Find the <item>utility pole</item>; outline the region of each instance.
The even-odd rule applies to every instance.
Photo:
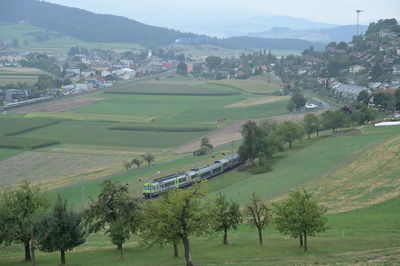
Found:
[[[149,197],[151,200],[152,196],[151,194],[152,192],[152,177],[153,173],[152,168],[152,164],[150,161],[150,193]]]
[[[365,12],[362,10],[356,10],[357,16],[357,22],[356,31],[356,35],[357,37],[360,33],[359,28],[359,17],[361,12]]]
[[[82,175],[82,213],[84,210],[84,175]]]

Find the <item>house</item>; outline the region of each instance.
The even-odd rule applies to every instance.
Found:
[[[396,75],[400,75],[400,66],[398,63],[397,65],[393,65],[393,72],[392,73]]]
[[[114,74],[118,77],[117,78],[124,80],[128,80],[135,77],[136,75],[136,71],[132,69],[128,68],[124,68],[120,69],[112,71],[112,74]]]
[[[95,75],[95,71],[82,71],[81,73],[81,77],[87,78],[92,77],[96,76]]]
[[[68,68],[70,69],[65,69],[66,75],[67,76],[80,76],[80,74],[81,72],[79,68]]]
[[[355,100],[361,91],[366,90],[364,91],[368,91],[369,89],[365,87],[355,85],[345,84],[338,82],[332,86],[332,90],[333,90],[335,94],[339,95],[339,96]]]
[[[350,73],[355,74],[360,72],[367,69],[365,68],[367,67],[364,67],[360,65],[352,65],[354,66],[350,66],[349,71]]]

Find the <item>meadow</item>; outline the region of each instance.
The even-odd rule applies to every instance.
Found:
[[[298,248],[298,241],[282,236],[274,229],[274,225],[269,225],[264,232],[265,244],[263,248],[258,246],[256,230],[248,225],[241,225],[237,231],[230,230],[228,237],[230,245],[226,246],[221,244],[222,235],[218,233],[208,238],[191,236],[191,249],[194,262],[201,265],[219,265],[223,264],[236,265],[274,265],[323,264],[374,264],[396,265],[399,259],[400,211],[400,197],[395,197],[384,202],[356,210],[339,213],[328,214],[328,222],[329,230],[309,239],[309,251],[305,252]],[[182,255],[183,249],[181,245],[179,246],[181,257],[177,258],[172,258],[172,248],[168,245],[164,248],[140,246],[140,238],[135,237],[126,244],[124,259],[119,259],[119,253],[111,244],[108,238],[99,233],[89,237],[86,243],[73,251],[67,253],[67,260],[69,265],[108,265],[112,264],[121,265],[181,265],[184,260]],[[0,265],[23,265],[22,258],[22,247],[14,245],[10,247],[0,247],[0,251],[4,254],[0,260]],[[79,186],[64,189],[60,191],[64,197],[69,198],[74,205],[79,205],[81,191]],[[43,265],[53,265],[59,262],[59,253],[46,254],[38,251],[38,264]],[[98,193],[99,180],[85,184],[85,192],[92,196]],[[115,181],[122,182],[129,182],[131,176],[138,176],[149,169],[142,169],[138,172],[116,177]],[[390,130],[387,134],[378,134],[383,138],[399,131]],[[309,146],[320,146],[320,142],[310,142]],[[281,159],[284,163],[289,164],[287,157]],[[208,186],[213,187],[213,181],[219,178],[210,181]],[[166,170],[165,165],[157,170]],[[177,161],[175,167],[182,162]],[[90,186],[96,182],[97,186]],[[343,137],[335,137],[336,140]],[[298,153],[295,157],[300,158]]]
[[[100,122],[65,121],[64,121],[49,127],[35,130],[19,135],[19,136],[27,138],[39,138],[37,137],[48,138],[54,137],[59,141],[64,144],[96,145],[105,146],[114,146],[150,148],[171,148],[202,136],[205,132],[174,132],[119,130],[111,130],[109,129],[117,125],[116,123]]]
[[[264,79],[259,78],[255,78],[248,80],[227,80],[215,81],[209,82],[209,84],[216,85],[223,85],[228,86],[234,89],[237,89],[243,92],[260,95],[272,95],[280,90],[279,81],[272,78],[268,79],[267,77]]]

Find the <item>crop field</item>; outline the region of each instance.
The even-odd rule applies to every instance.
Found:
[[[54,124],[60,121],[56,119],[42,118],[36,118],[28,119],[20,117],[16,117],[0,116],[0,135],[7,136],[11,136],[15,135],[36,129],[46,127]]]
[[[62,181],[63,177],[70,177],[75,174],[90,171],[101,170],[103,167],[117,164],[120,169],[122,169],[121,162],[128,157],[124,156],[92,155],[69,154],[63,153],[37,152],[28,151],[4,160],[0,161],[0,168],[1,184],[7,186],[21,183],[25,180],[28,180],[33,183],[46,183],[50,179],[57,177],[58,185],[62,185]]]
[[[179,82],[163,81],[161,82],[143,82],[135,84],[129,84],[119,85],[111,90],[106,92],[112,94],[127,94],[150,95],[162,95],[203,96],[219,96],[241,94],[235,91],[228,87],[220,86],[216,89],[207,87],[207,84],[197,83],[192,84],[187,82]]]
[[[18,154],[22,152],[21,151],[13,149],[8,149],[0,148],[0,161],[4,160],[8,158]]]
[[[97,114],[84,114],[68,112],[63,112],[59,113],[53,112],[36,112],[34,113],[30,113],[23,116],[26,118],[50,118],[58,120],[86,121],[89,122],[119,122],[123,123],[134,122],[149,122],[153,119],[150,117],[141,116],[127,115],[119,115]]]
[[[32,131],[20,135],[18,136],[29,138],[36,138],[40,137],[45,138],[55,138],[63,144],[97,145],[110,146],[136,147],[149,148],[170,148],[189,141],[204,135],[204,132],[166,132],[144,131],[114,130],[110,130],[110,128],[116,126],[116,123],[100,122],[64,121],[49,127]]]
[[[94,105],[83,107],[72,111],[78,113],[91,113],[100,114],[105,113],[109,114],[149,116],[161,121],[188,122],[215,122],[218,118],[223,117],[228,120],[246,119],[251,118],[263,117],[287,113],[286,107],[287,101],[284,97],[282,101],[252,106],[233,108],[226,109],[222,107],[247,99],[244,95],[221,96],[170,96],[160,95],[156,96],[150,95],[129,95],[101,94],[100,97],[108,99]]]
[[[36,82],[38,78],[39,75],[44,74],[49,74],[46,72],[38,69],[32,68],[14,68],[9,67],[5,68],[0,68],[0,86],[7,85],[7,84],[24,83],[32,84]]]
[[[215,81],[211,82],[211,84],[215,84],[224,85],[240,90],[247,93],[265,95],[271,95],[280,90],[279,83],[275,80],[271,78],[271,81],[263,80],[259,79],[241,80],[225,80]]]

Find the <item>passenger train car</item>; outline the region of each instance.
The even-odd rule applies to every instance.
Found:
[[[216,161],[210,164],[199,168],[193,169],[184,173],[171,175],[159,178],[154,180],[150,183],[145,183],[144,186],[143,195],[147,198],[155,197],[163,193],[176,188],[181,188],[189,186],[193,184],[202,180],[211,178],[220,174],[240,164],[241,164],[240,158],[238,153],[234,153],[226,157]]]

